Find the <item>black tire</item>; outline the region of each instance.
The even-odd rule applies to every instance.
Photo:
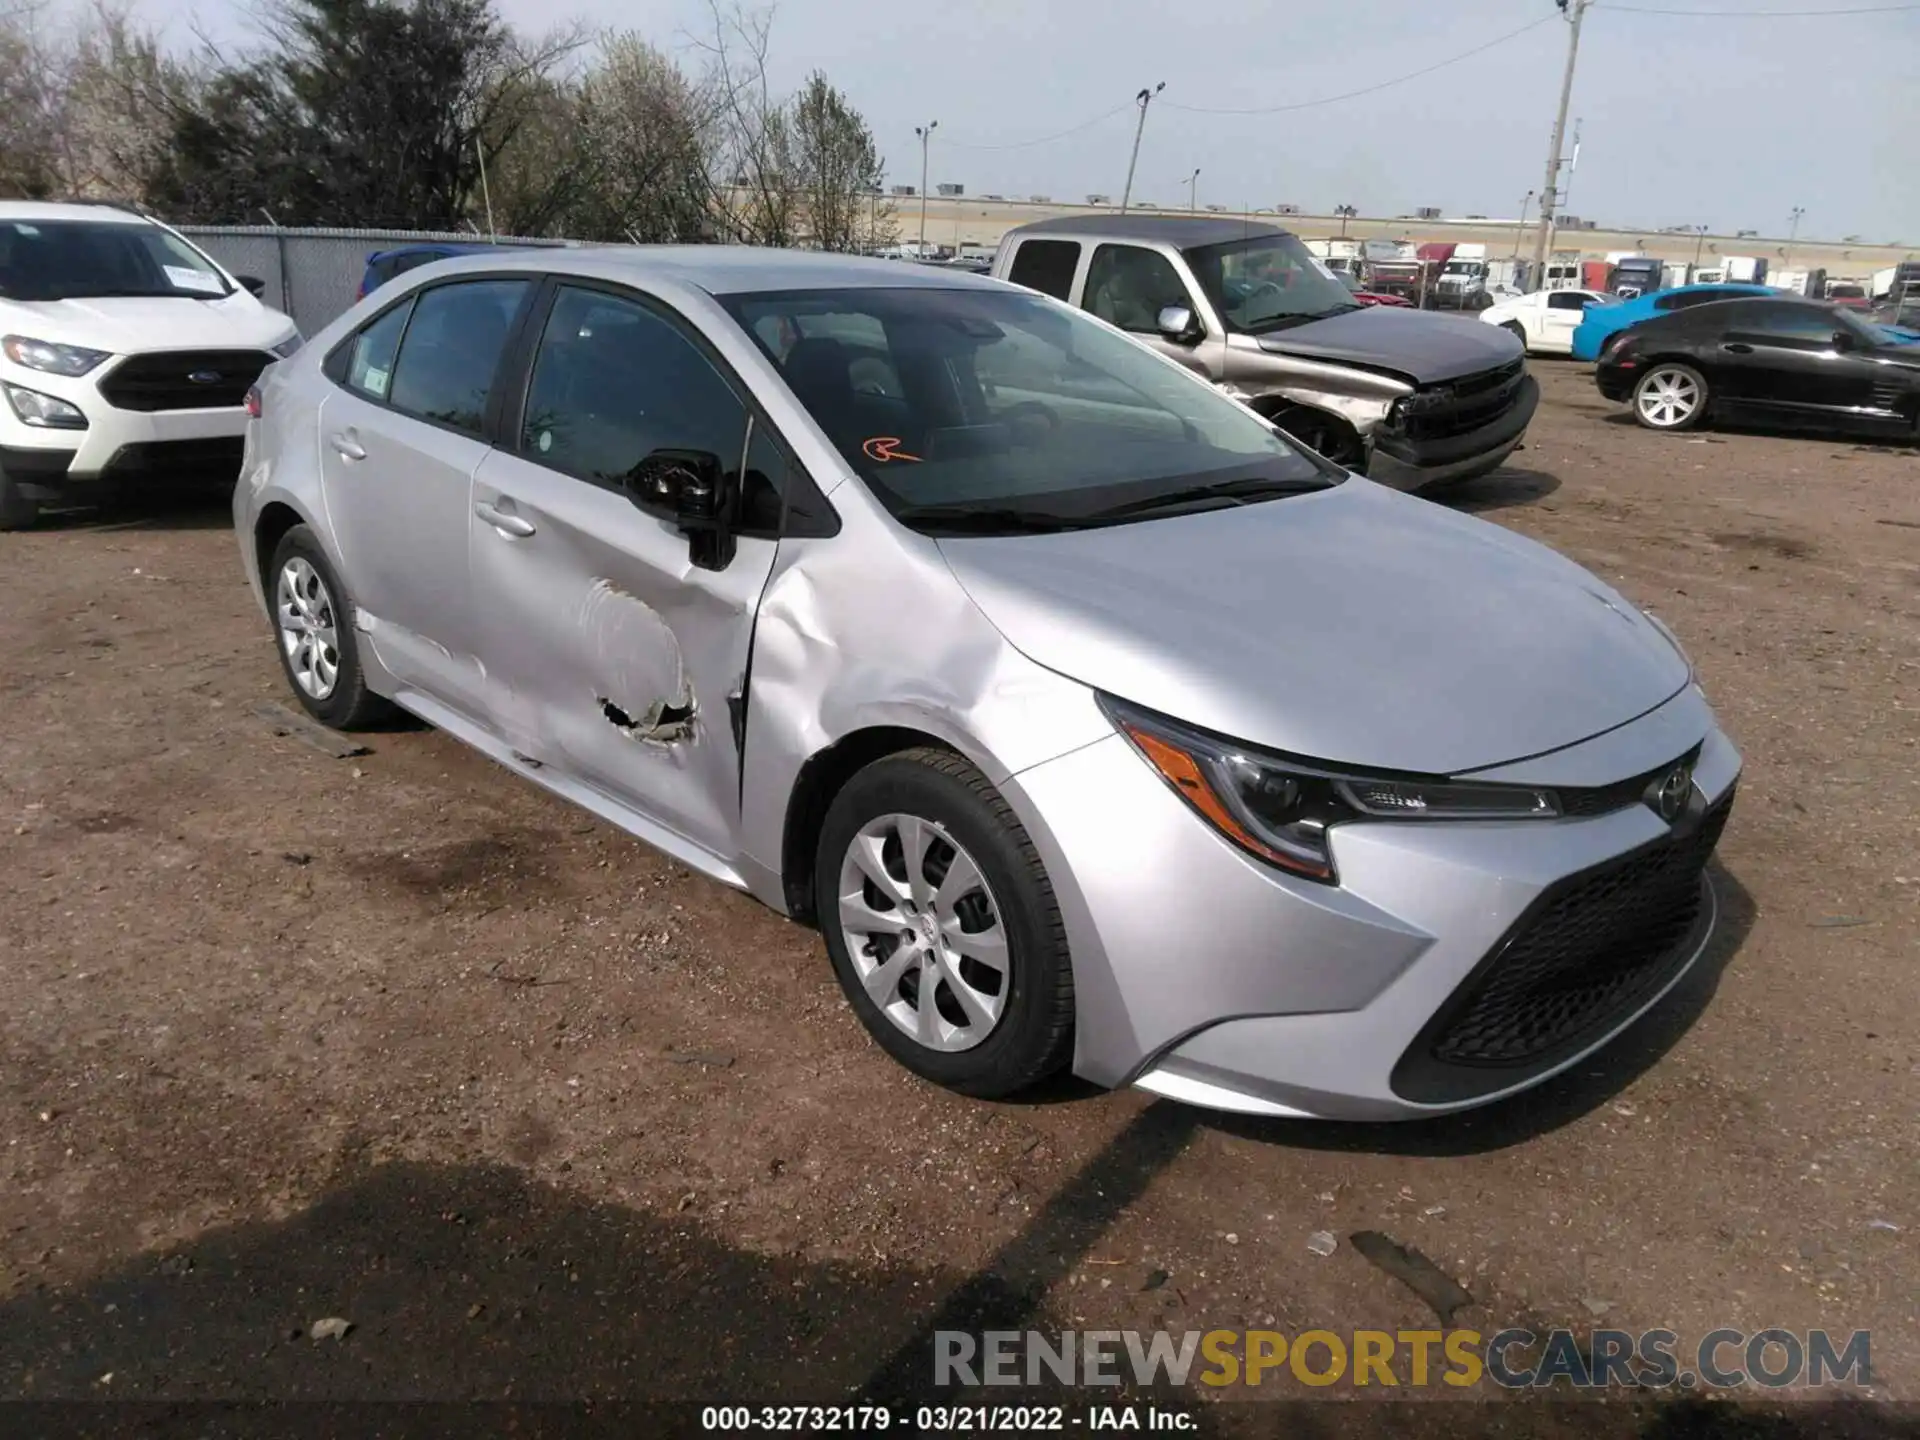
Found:
[[[1675,361],[1660,361],[1649,365],[1634,387],[1630,402],[1634,420],[1645,428],[1662,433],[1677,433],[1695,428],[1706,418],[1711,400],[1711,393],[1705,377],[1694,367]],[[1663,379],[1678,385],[1692,385],[1694,398],[1692,408],[1678,418],[1664,422],[1649,412],[1649,405],[1642,397]]]
[[[877,1043],[908,1070],[939,1085],[976,1098],[1011,1096],[1059,1071],[1072,1056],[1074,992],[1066,932],[1044,866],[1017,816],[983,775],[964,758],[939,748],[921,748],[890,755],[857,772],[833,799],[821,831],[814,870],[816,911],[836,976],[860,1020]],[[974,859],[992,895],[1007,944],[1006,996],[997,1023],[973,1048],[947,1052],[925,1045],[887,1018],[860,981],[840,917],[839,885],[843,861],[863,825],[893,813],[934,822]]]
[[[33,525],[38,518],[39,506],[37,501],[22,494],[17,484],[0,469],[0,531],[12,531],[24,529]]]
[[[1363,474],[1366,460],[1365,448],[1358,435],[1350,426],[1335,417],[1303,407],[1282,413],[1272,420],[1284,433],[1336,465]]]
[[[273,617],[275,649],[289,687],[308,713],[323,724],[341,730],[363,729],[391,716],[391,704],[368,688],[358,652],[358,637],[352,622],[354,601],[309,527],[303,524],[289,529],[277,545],[261,582]],[[336,639],[337,671],[332,691],[322,699],[310,695],[297,681],[279,626],[277,588],[282,570],[295,558],[304,559],[317,573],[325,589]]]
[[[1501,327],[1513,335],[1520,343],[1524,352],[1530,352],[1530,345],[1527,333],[1523,325],[1516,321],[1503,322]]]

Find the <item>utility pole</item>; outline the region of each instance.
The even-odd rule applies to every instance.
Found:
[[[1511,260],[1517,263],[1520,248],[1526,225],[1526,214],[1534,198],[1535,192],[1530,189],[1524,197],[1515,233],[1513,250]]]
[[[1202,170],[1197,166],[1189,178],[1190,200],[1189,207],[1190,213],[1197,211],[1197,180]]]
[[[1546,167],[1545,181],[1541,194],[1541,211],[1535,257],[1535,290],[1544,282],[1552,226],[1558,203],[1558,179],[1567,117],[1575,73],[1582,20],[1591,0],[1555,0],[1570,24],[1568,53]]]
[[[1147,110],[1152,99],[1166,87],[1163,80],[1150,89],[1142,88],[1135,97],[1140,112],[1122,200],[1118,213],[1125,215],[1128,207]]]
[[[1797,230],[1800,222],[1806,212],[1804,207],[1794,206],[1790,213],[1790,233],[1784,261],[1783,268],[1791,268],[1793,251],[1797,238]]]
[[[1700,267],[1705,236],[1709,233],[1709,227],[1705,225],[1697,225],[1692,227],[1696,234],[1696,246],[1693,264],[1693,271],[1697,272]]]
[[[922,164],[920,188],[920,211],[918,253],[919,258],[924,258],[926,242],[928,151],[931,133],[937,127],[938,121],[934,120],[922,127],[916,127],[915,132],[920,141],[922,150]]]

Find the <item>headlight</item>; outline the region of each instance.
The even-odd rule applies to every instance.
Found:
[[[297,330],[288,337],[271,348],[273,354],[282,359],[289,358],[298,352],[303,346],[303,338]]]
[[[43,341],[16,335],[0,336],[0,348],[12,362],[25,368],[68,377],[83,376],[109,358],[111,353],[69,345]]]
[[[23,424],[38,428],[70,429],[77,430],[88,428],[88,420],[77,407],[64,400],[5,382],[3,387],[10,406]]]
[[[1260,859],[1300,876],[1331,884],[1336,878],[1327,838],[1330,826],[1350,821],[1511,820],[1555,818],[1562,813],[1557,794],[1546,789],[1417,776],[1367,775],[1276,756],[1190,728],[1102,694],[1099,701],[1111,720],[1180,797],[1224,836]]]

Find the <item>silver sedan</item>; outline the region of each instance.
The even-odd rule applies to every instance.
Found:
[[[837,979],[874,1040],[917,1074],[975,1096],[1004,1096],[1059,1070],[1211,1106],[1275,1115],[1386,1119],[1457,1110],[1521,1090],[1574,1063],[1659,1001],[1703,951],[1717,914],[1708,866],[1741,766],[1668,631],[1591,574],[1507,530],[1380,488],[1296,447],[1242,404],[1097,320],[1012,285],[883,261],[717,248],[512,252],[438,263],[378,291],[261,379],[235,509],[241,551],[295,697],[325,724],[370,726],[395,704],[708,875],[821,930]]]

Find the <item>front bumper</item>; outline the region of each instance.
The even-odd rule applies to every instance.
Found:
[[[237,478],[247,414],[243,406],[153,411],[125,410],[106,403],[90,376],[71,380],[8,367],[6,380],[65,400],[79,408],[89,423],[83,431],[23,425],[4,398],[0,398],[0,466],[30,497],[56,499],[97,492],[102,482],[167,483],[202,480],[224,482]]]
[[[1011,784],[1054,883],[1073,950],[1077,1005],[1076,1073],[1105,1086],[1132,1084],[1180,1100],[1249,1113],[1367,1121],[1419,1117],[1474,1107],[1541,1082],[1612,1039],[1677,982],[1703,950],[1714,922],[1711,896],[1633,984],[1610,988],[1594,1009],[1537,1055],[1462,1054],[1458,1039],[1435,1061],[1436,1036],[1484,994],[1489,956],[1508,954],[1530,920],[1589,875],[1676,842],[1673,830],[1645,805],[1552,822],[1351,824],[1332,831],[1339,887],[1301,882],[1251,860],[1207,829],[1117,735],[1012,778]],[[1545,785],[1594,784],[1653,771],[1697,747],[1695,822],[1730,800],[1742,762],[1691,687],[1648,716],[1596,739],[1498,774]]]
[[[1488,423],[1462,435],[1430,440],[1408,440],[1376,429],[1367,476],[1397,491],[1416,491],[1467,480],[1497,469],[1519,446],[1539,404],[1539,383],[1528,374],[1518,387],[1512,405]]]

